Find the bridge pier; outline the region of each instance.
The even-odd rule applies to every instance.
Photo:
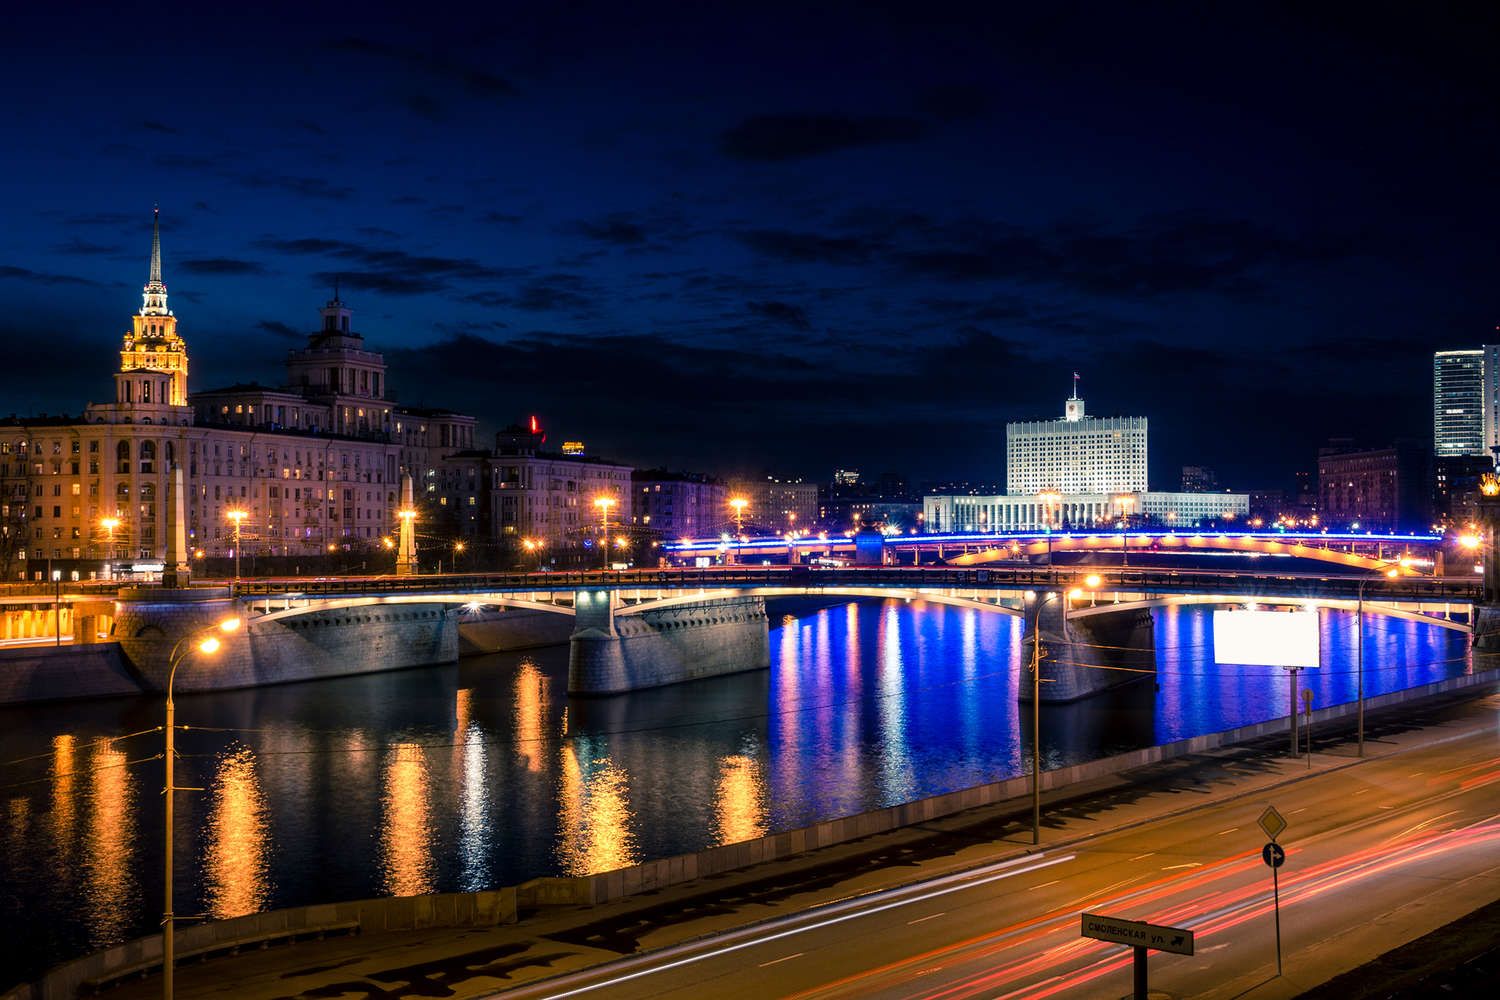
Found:
[[[1041,593],[1026,606],[1025,647],[1029,663],[1032,644],[1040,634],[1041,647],[1039,698],[1044,704],[1073,702],[1114,687],[1150,676],[1155,673],[1154,619],[1149,609],[1131,608],[1072,619],[1069,615],[1071,600],[1064,592]],[[1029,702],[1032,698],[1031,678],[1024,673],[1019,688],[1020,701]]]
[[[617,613],[618,595],[613,589],[579,590],[575,606],[576,627],[570,639],[568,691],[570,695],[609,695],[770,667],[769,626],[763,597],[740,596],[702,599],[638,613]]]

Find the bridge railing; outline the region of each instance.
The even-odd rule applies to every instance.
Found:
[[[1480,598],[1480,585],[1476,579],[1325,574],[1072,567],[883,567],[731,566],[724,567],[403,576],[251,579],[240,582],[238,593],[246,597],[299,595],[313,597],[483,593],[497,591],[559,591],[596,588],[619,589],[685,589],[695,587],[771,587],[820,588],[859,587],[1072,590],[1091,592],[1158,592],[1318,598],[1470,603]]]

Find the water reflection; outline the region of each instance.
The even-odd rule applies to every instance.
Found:
[[[516,751],[532,772],[540,772],[544,766],[544,748],[547,722],[551,709],[546,690],[546,679],[534,661],[527,659],[521,663],[514,680],[515,730]]]
[[[569,742],[561,749],[560,806],[557,857],[563,874],[577,876],[593,874],[629,866],[641,860],[628,795],[628,776],[605,755],[595,759],[590,751],[595,741],[580,737]]]
[[[713,843],[717,845],[736,843],[760,837],[766,834],[764,798],[765,788],[759,761],[745,753],[720,759],[716,785]]]
[[[85,839],[83,904],[92,944],[96,947],[119,940],[133,916],[128,902],[138,891],[135,881],[136,814],[133,808],[135,789],[126,754],[100,742],[90,760],[89,815]]]
[[[385,894],[397,896],[426,894],[434,891],[434,868],[430,842],[433,830],[429,797],[429,776],[424,749],[413,743],[401,743],[396,746],[386,761],[383,800],[384,821],[381,835],[382,871]]]
[[[473,691],[467,688],[457,691],[455,703],[454,773],[459,774],[459,848],[462,868],[461,889],[465,891],[477,891],[486,887],[489,879],[490,833],[488,759],[483,729],[472,718]]]
[[[58,734],[53,741],[53,774],[50,816],[50,824],[56,859],[57,877],[71,887],[73,882],[74,852],[78,832],[77,827],[76,770],[78,766],[75,749],[75,737],[71,734]]]
[[[907,802],[912,796],[914,786],[910,753],[907,741],[908,733],[906,705],[908,683],[903,656],[902,617],[895,602],[887,602],[877,630],[879,654],[877,712],[879,723],[880,746],[879,755],[880,784],[884,798],[892,803]]]
[[[247,747],[222,757],[211,790],[212,803],[208,817],[208,838],[203,860],[205,901],[209,917],[223,919],[260,911],[269,905],[270,885],[268,870],[269,840],[266,804],[257,773],[253,754]]]

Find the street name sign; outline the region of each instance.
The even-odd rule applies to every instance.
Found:
[[[1188,929],[1176,928],[1096,914],[1082,913],[1081,918],[1081,935],[1095,939],[1189,956],[1194,955],[1194,933]]]
[[[1285,851],[1280,845],[1273,841],[1264,846],[1262,854],[1265,864],[1273,869],[1281,866],[1285,859]]]
[[[1273,806],[1268,806],[1258,819],[1259,826],[1271,840],[1275,841],[1279,834],[1287,828],[1287,822]]]

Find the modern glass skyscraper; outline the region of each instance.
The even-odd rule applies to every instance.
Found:
[[[1485,442],[1485,351],[1481,349],[1434,352],[1434,454],[1439,457],[1488,454]]]

